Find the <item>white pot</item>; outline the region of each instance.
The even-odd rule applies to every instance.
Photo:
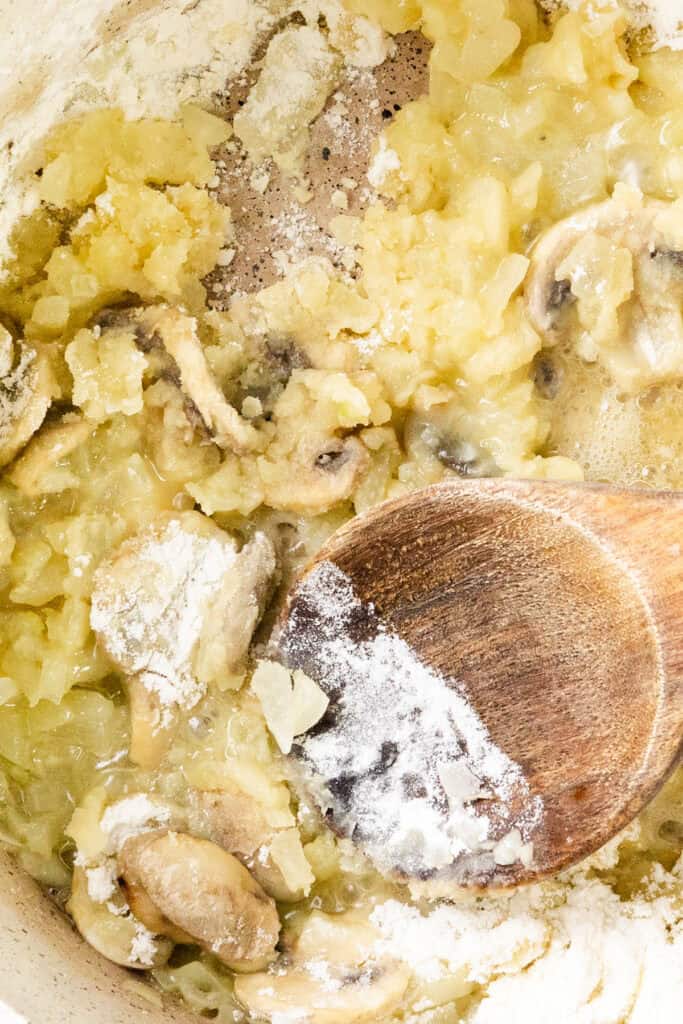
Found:
[[[174,1024],[197,1024],[197,1016],[183,1009],[175,1000],[165,999],[163,1009],[155,1006],[146,995],[139,977],[107,961],[86,944],[74,929],[69,920],[5,854],[0,856],[0,1022],[8,1024],[2,1002],[29,1024]]]
[[[0,257],[9,225],[28,204],[7,200],[14,195],[23,170],[33,162],[35,145],[50,126],[70,109],[85,57],[99,46],[141,34],[163,12],[189,18],[197,5],[190,0],[0,0]],[[0,854],[0,999],[30,1024],[194,1024],[198,1018],[169,999],[161,1010],[145,996],[140,979],[103,959],[80,938],[68,919],[6,855]],[[245,0],[222,0],[222,5],[239,18]],[[653,5],[668,10],[678,0],[653,0]],[[8,1019],[0,1004],[0,1022]],[[210,6],[217,0],[203,0]]]
[[[165,999],[163,1010],[149,1000],[140,977],[108,962],[82,940],[68,919],[6,855],[0,853],[0,1022],[23,1020],[33,1024],[196,1024],[197,1016],[184,1009],[175,1000]],[[9,224],[20,211],[20,205],[6,200],[14,194],[15,184],[45,129],[68,109],[84,56],[101,42],[125,37],[147,22],[156,11],[189,8],[188,0],[23,0],[0,0],[0,253]]]

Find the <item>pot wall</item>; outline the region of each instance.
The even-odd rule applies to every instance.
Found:
[[[8,856],[0,853],[0,1019],[6,1021],[10,1011],[2,1007],[2,1001],[30,1024],[196,1024],[197,1018],[171,1000],[163,1001],[133,973],[114,966],[85,944],[66,918]],[[0,227],[0,258],[10,222],[30,205],[30,198],[12,199],[18,177],[29,161],[36,143],[47,127],[62,115],[73,99],[72,85],[83,57],[101,44],[125,37],[136,28],[136,21],[173,5],[165,0],[65,0],[0,0]]]

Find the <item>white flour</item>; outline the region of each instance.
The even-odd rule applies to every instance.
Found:
[[[624,6],[630,14],[634,24],[641,28],[651,27],[654,33],[657,48],[669,47],[675,50],[683,50],[683,8],[680,0],[625,0]]]
[[[107,839],[107,852],[111,854],[119,851],[127,839],[156,827],[166,824],[170,821],[171,812],[168,806],[152,799],[142,792],[120,800],[106,808],[100,822],[100,827]]]
[[[113,859],[109,859],[103,863],[86,870],[87,886],[88,894],[91,900],[96,903],[105,903],[116,893],[116,863]]]
[[[655,49],[669,47],[675,50],[683,49],[683,8],[680,0],[611,0],[611,7],[625,10],[632,24],[637,28],[642,29],[650,28],[653,32]],[[563,7],[575,10],[587,6],[598,8],[610,7],[610,0],[602,3],[590,3],[586,0],[541,0],[541,5],[551,12]]]
[[[374,188],[379,190],[383,184],[387,176],[392,172],[400,169],[400,160],[395,150],[388,148],[385,138],[381,137],[379,141],[379,147],[368,170],[367,177],[370,183]]]
[[[211,600],[217,598],[226,575],[234,565],[237,557],[235,544],[228,535],[206,536],[185,527],[181,521],[173,518],[162,531],[153,530],[129,541],[113,561],[96,572],[91,614],[92,629],[100,636],[109,655],[128,675],[139,675],[146,688],[158,695],[162,705],[176,704],[186,708],[194,706],[203,695],[205,687],[195,676],[192,663]]]
[[[244,104],[234,117],[234,128],[236,136],[241,139],[253,159],[258,160],[281,153],[322,110],[337,76],[340,64],[339,55],[332,50],[323,34],[316,28],[308,26],[291,26],[275,35],[268,46],[259,78],[253,86]]]
[[[414,974],[422,981],[435,982],[450,974],[456,974],[466,965],[470,981],[483,982],[507,961],[511,963],[516,949],[526,945],[529,957],[543,951],[549,926],[528,912],[507,913],[504,904],[480,909],[442,904],[424,914],[416,907],[391,900],[378,906],[371,915],[371,922],[381,931],[382,939],[376,944],[379,957],[391,956],[409,963]]]
[[[271,252],[283,276],[293,266],[303,261],[316,243],[321,243],[324,251],[332,258],[342,262],[347,259],[347,249],[330,235],[322,235],[316,217],[293,201],[288,207],[275,217],[270,217],[270,227],[272,234]]]
[[[285,2],[250,0],[202,0],[197,5],[184,0],[161,0],[152,7],[142,2],[124,3],[117,0],[29,0],[0,0],[3,29],[0,35],[0,211],[0,261],[5,254],[8,229],[18,217],[36,204],[35,192],[22,186],[19,177],[28,155],[59,119],[98,106],[119,105],[129,117],[174,115],[179,103],[209,97],[248,64],[257,35],[271,25]],[[114,37],[108,27],[119,29]]]
[[[301,664],[332,699],[332,717],[300,742],[304,772],[328,786],[335,822],[348,834],[353,834],[380,870],[400,869],[413,876],[427,876],[465,857],[466,869],[484,872],[496,863],[531,862],[531,838],[542,817],[542,803],[531,795],[520,768],[496,747],[456,681],[443,679],[423,663],[401,638],[383,627],[373,612],[358,601],[349,578],[332,562],[318,564],[297,591],[297,602],[279,646],[285,657]],[[519,820],[508,822],[509,804],[514,797],[524,808]],[[371,621],[371,637],[358,640],[357,629],[360,621]]]
[[[135,926],[135,936],[131,944],[130,958],[133,963],[137,963],[146,966],[151,966],[158,951],[157,943],[154,936],[142,923],[136,921]]]
[[[467,1018],[469,1024],[614,1024],[622,1020],[634,1024],[654,1024],[679,1018],[683,987],[683,910],[667,888],[675,879],[664,874],[651,902],[640,898],[624,902],[600,881],[576,875],[576,888],[535,887],[517,892],[509,899],[471,901],[463,905],[441,905],[424,915],[415,908],[391,901],[376,907],[371,920],[383,936],[377,946],[377,954],[407,961],[420,982],[434,982],[454,975],[487,987],[482,999]]]
[[[85,73],[100,93],[99,104],[122,106],[128,117],[150,116],[174,117],[179,104],[203,97],[223,88],[227,79],[238,74],[249,62],[255,39],[275,23],[277,10],[285,4],[263,0],[202,0],[197,4],[185,2],[164,3],[161,14],[157,6],[148,17],[139,20],[124,51],[120,44],[98,48],[90,59]]]

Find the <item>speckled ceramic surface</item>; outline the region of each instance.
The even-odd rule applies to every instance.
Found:
[[[184,1011],[172,999],[164,1001],[140,982],[135,975],[111,964],[87,946],[77,934],[65,916],[41,893],[36,885],[5,856],[0,856],[0,998],[30,1024],[129,1024],[133,1021],[148,1024],[191,1024],[197,1017]],[[8,1021],[0,1006],[0,1020]]]

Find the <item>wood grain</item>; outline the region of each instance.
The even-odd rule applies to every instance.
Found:
[[[526,869],[520,863],[483,872],[475,865],[444,869],[429,881],[431,893],[448,894],[457,879],[473,886],[508,886],[550,875],[595,851],[638,815],[679,761],[683,747],[683,555],[679,538],[683,533],[683,495],[527,481],[448,481],[377,508],[336,533],[315,561],[333,561],[350,577],[361,601],[373,604],[384,623],[410,644],[423,662],[463,687],[496,744],[524,769],[531,795],[541,795],[546,812],[534,839],[534,864]],[[298,666],[315,675],[315,665],[302,654]],[[290,596],[284,624],[298,601],[296,586]]]

